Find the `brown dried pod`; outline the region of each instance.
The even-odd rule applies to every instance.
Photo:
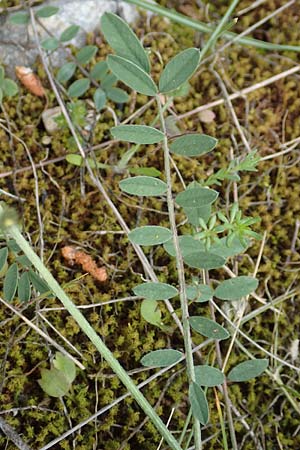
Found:
[[[44,87],[43,87],[41,82],[37,75],[33,73],[32,69],[22,66],[16,66],[15,70],[17,78],[21,81],[21,82],[28,90],[28,91],[37,96],[41,97],[46,95],[46,93]]]
[[[75,264],[81,265],[83,270],[93,276],[97,281],[101,282],[105,282],[107,279],[107,273],[105,267],[99,268],[91,256],[82,251],[78,250],[74,247],[70,246],[66,246],[61,249],[62,255],[69,265],[73,266]]]

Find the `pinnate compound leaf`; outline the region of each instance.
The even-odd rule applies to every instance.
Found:
[[[17,289],[18,281],[18,267],[16,263],[13,263],[9,268],[6,273],[4,280],[3,287],[3,293],[4,299],[8,302],[12,301],[15,295]]]
[[[24,272],[20,277],[18,284],[18,297],[21,302],[27,302],[30,300],[31,296],[31,287],[28,272]]]
[[[159,196],[163,194],[167,191],[167,187],[166,183],[156,178],[147,176],[136,176],[122,180],[119,184],[121,190],[129,194],[141,196]]]
[[[149,300],[164,300],[169,299],[178,295],[178,290],[174,287],[168,284],[159,282],[148,282],[138,285],[133,288],[133,292],[137,295],[145,298]]]
[[[204,386],[211,387],[219,385],[223,383],[225,379],[225,377],[223,373],[218,369],[208,365],[199,365],[201,366],[196,366],[194,367],[195,375],[195,379],[196,383],[200,386]]]
[[[68,357],[59,352],[56,352],[56,355],[53,361],[53,365],[55,368],[63,373],[69,384],[71,384],[74,380],[76,376],[76,367],[73,361]]]
[[[94,93],[93,96],[93,98],[96,110],[99,111],[105,106],[106,100],[106,94],[101,88],[97,88]]]
[[[76,57],[78,63],[84,65],[90,62],[90,61],[95,55],[98,49],[97,46],[91,45],[87,45],[82,48],[77,52]]]
[[[0,250],[0,273],[5,266],[6,266],[7,262],[8,253],[8,249],[9,248],[5,247],[1,249]]]
[[[195,71],[199,63],[200,55],[200,51],[195,48],[190,48],[183,51],[178,54],[168,62],[162,73],[160,77],[159,84],[159,91],[162,93],[167,93],[176,89],[180,87],[184,83],[189,80]]]
[[[9,21],[10,23],[18,25],[24,25],[28,23],[30,18],[28,13],[26,12],[20,12],[16,13],[11,16],[10,15]]]
[[[215,254],[211,252],[203,251],[195,252],[195,251],[184,256],[184,261],[189,267],[201,269],[210,270],[220,268],[226,263],[226,259],[219,255]]]
[[[160,131],[150,126],[140,125],[120,125],[111,128],[111,132],[114,138],[138,144],[152,144],[160,142],[164,139],[164,134]]]
[[[150,246],[154,245],[158,245],[168,241],[173,236],[170,230],[164,227],[158,226],[142,226],[144,227],[139,227],[131,231],[128,236],[129,240],[134,243],[140,245]]]
[[[215,294],[214,295],[218,298],[222,300],[228,300],[232,301],[241,299],[243,297],[248,295],[256,289],[258,285],[258,280],[252,277],[248,276],[237,276],[239,277],[232,278],[228,280],[223,281],[215,290]]]
[[[100,61],[95,64],[90,72],[90,76],[95,80],[98,81],[102,79],[107,73],[109,69],[106,61]]]
[[[254,360],[249,360],[241,363],[234,367],[229,373],[227,377],[229,381],[236,382],[244,382],[261,375],[265,371],[268,366],[268,359],[252,359]]]
[[[130,28],[125,21],[115,14],[109,13],[105,13],[101,19],[101,30],[110,46],[116,53],[118,55],[134,63],[146,72],[150,72],[150,66],[147,54],[139,40],[135,34]]]
[[[124,103],[128,102],[129,98],[129,96],[126,91],[117,87],[112,87],[106,90],[107,97],[111,100],[116,103]]]
[[[69,96],[72,97],[79,97],[81,96],[89,89],[90,85],[90,80],[87,78],[84,78],[77,80],[70,85],[67,91]]]
[[[193,414],[199,421],[202,425],[206,425],[209,419],[209,412],[208,405],[204,391],[201,388],[197,383],[194,382],[193,381],[189,387],[189,399],[193,413]]]
[[[187,134],[189,135],[182,136],[176,139],[171,143],[170,148],[170,152],[189,157],[194,156],[199,156],[204,154],[214,149],[217,144],[218,140],[208,135],[202,134]]]
[[[156,326],[161,327],[161,312],[159,308],[158,302],[150,300],[143,300],[141,304],[141,316],[149,323]]]
[[[182,352],[172,349],[162,349],[160,350],[156,350],[149,353],[142,357],[141,364],[146,367],[167,367],[176,363],[184,356]]]
[[[35,16],[41,18],[47,18],[52,16],[56,14],[59,10],[59,8],[58,7],[50,6],[46,6],[39,9],[35,12]]]
[[[201,334],[206,337],[218,340],[223,340],[229,338],[230,334],[227,330],[216,322],[212,320],[205,317],[197,316],[193,316],[188,319],[193,330]]]
[[[59,47],[59,43],[58,39],[54,37],[52,37],[45,39],[41,44],[42,48],[43,48],[46,50],[51,51],[55,50]]]
[[[65,395],[68,391],[70,387],[70,384],[66,378],[63,372],[57,369],[53,368],[51,370],[47,369],[41,369],[41,378],[38,382],[44,392],[50,396],[55,397],[61,397]]]
[[[115,55],[108,55],[107,60],[110,70],[114,73],[116,77],[127,85],[134,90],[142,94],[150,96],[155,96],[157,92],[157,87],[151,77],[143,70],[140,67],[126,59]]]
[[[66,42],[73,39],[77,34],[80,28],[78,25],[71,25],[63,31],[60,36],[60,41],[62,42]]]
[[[193,187],[195,188],[190,188],[178,194],[175,199],[177,204],[183,207],[194,208],[202,207],[208,205],[212,203],[216,200],[218,196],[218,192],[214,190],[200,187]]]
[[[76,63],[72,62],[71,62],[64,64],[59,70],[56,77],[57,81],[61,82],[62,83],[67,81],[74,75],[76,68]]]

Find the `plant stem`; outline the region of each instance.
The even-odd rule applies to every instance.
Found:
[[[142,8],[153,12],[157,14],[168,18],[173,21],[205,33],[211,33],[215,30],[211,26],[199,21],[190,18],[171,9],[166,8],[149,2],[145,0],[124,0],[128,3],[134,4]],[[278,44],[270,43],[260,40],[252,38],[246,37],[240,37],[235,33],[227,31],[222,35],[227,39],[234,39],[241,44],[248,45],[254,47],[272,51],[274,50],[281,51],[291,51],[300,52],[300,46]]]
[[[0,204],[0,215],[4,216],[2,220],[6,232],[13,238],[44,280],[45,280],[49,287],[76,321],[82,330],[88,337],[128,390],[153,423],[162,436],[168,443],[173,450],[182,450],[179,444],[161,420],[147,400],[139,390],[123,368],[89,323],[67,295],[27,242],[20,232],[18,225],[9,223],[9,218],[5,224],[5,213],[2,206]]]
[[[164,156],[164,164],[167,186],[167,201],[170,225],[173,237],[173,241],[176,255],[176,263],[178,274],[179,287],[182,316],[183,335],[187,369],[189,383],[195,382],[195,376],[192,349],[192,344],[189,321],[188,301],[187,300],[184,269],[183,260],[179,244],[176,223],[174,205],[172,194],[172,186],[170,162],[170,155],[168,145],[167,133],[163,113],[163,109],[160,98],[157,94],[156,99],[159,112],[161,127],[164,134],[163,144]],[[194,417],[194,442],[196,450],[202,450],[200,422]]]
[[[235,7],[236,7],[240,0],[233,0],[226,12],[209,38],[204,46],[201,50],[200,55],[200,62],[209,49],[213,46],[215,42],[222,32],[222,30],[224,27]]]

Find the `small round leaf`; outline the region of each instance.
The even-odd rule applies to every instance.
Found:
[[[195,375],[195,380],[198,385],[203,386],[211,387],[219,385],[223,383],[225,379],[224,375],[219,369],[212,367],[208,365],[199,365],[201,366],[196,366],[194,367]]]
[[[229,373],[227,377],[229,381],[236,382],[240,382],[247,381],[260,375],[265,371],[268,366],[268,359],[252,359],[254,360],[249,360],[241,363],[234,367]]]
[[[142,94],[150,96],[155,96],[157,92],[157,87],[151,77],[143,70],[138,66],[130,61],[116,55],[108,55],[107,60],[110,70],[114,73],[116,77],[127,85],[131,88]]]
[[[189,253],[184,256],[184,261],[189,267],[201,269],[210,270],[220,268],[226,263],[226,259],[221,256],[215,254],[211,252],[201,251],[194,251],[193,253]]]
[[[93,96],[93,98],[95,105],[96,110],[99,111],[105,106],[106,100],[106,95],[104,91],[100,88],[97,88],[94,93]]]
[[[16,263],[13,263],[9,268],[6,273],[4,280],[3,287],[3,291],[4,299],[9,302],[12,301],[15,295],[17,289],[18,281],[18,267]]]
[[[145,298],[149,300],[164,300],[169,299],[178,295],[178,290],[174,287],[170,285],[165,283],[155,282],[149,282],[138,285],[133,288],[133,292],[137,295]]]
[[[57,81],[61,82],[62,83],[68,81],[74,74],[76,69],[76,65],[74,62],[71,62],[64,64],[59,70],[56,77]]]
[[[21,302],[27,302],[30,300],[31,296],[31,287],[28,272],[24,272],[20,277],[18,285],[18,297]]]
[[[162,93],[167,93],[176,89],[180,87],[184,83],[189,80],[195,71],[199,63],[200,55],[200,51],[195,48],[190,48],[181,52],[171,59],[166,66],[163,71],[160,77],[159,84],[159,91]]]
[[[122,180],[119,184],[121,190],[129,194],[141,196],[159,196],[163,194],[167,191],[167,187],[166,183],[156,178],[147,176],[136,176]]]
[[[214,190],[206,188],[198,187],[190,188],[178,194],[175,199],[177,204],[183,207],[187,207],[194,208],[201,207],[212,203],[216,200],[218,196],[218,192]]]
[[[90,62],[90,61],[95,55],[98,49],[97,46],[89,45],[88,45],[84,47],[77,52],[76,57],[77,60],[79,64],[84,65]]]
[[[228,300],[232,301],[241,299],[243,297],[248,295],[256,289],[258,285],[258,280],[252,277],[248,276],[237,276],[239,277],[232,278],[228,280],[223,281],[215,290],[215,294],[214,295],[218,298],[222,300]]]
[[[24,25],[28,23],[30,18],[28,13],[26,12],[18,12],[9,17],[9,22],[13,24],[20,25]]]
[[[206,337],[218,340],[222,340],[227,339],[230,335],[228,331],[223,327],[216,322],[212,320],[205,317],[197,316],[193,316],[188,319],[193,330],[201,334]]]
[[[90,73],[90,75],[94,80],[98,81],[102,79],[107,73],[109,69],[107,64],[106,61],[99,61],[101,62],[97,62],[93,67]]]
[[[86,78],[82,78],[82,79],[77,80],[70,85],[67,92],[70,97],[79,97],[82,95],[89,89],[90,85],[90,80]]]
[[[111,128],[111,132],[114,138],[138,144],[152,144],[160,142],[164,139],[164,134],[160,131],[154,128],[149,126],[139,125],[120,125]]]
[[[39,9],[35,12],[35,16],[41,18],[47,18],[52,16],[56,14],[59,10],[59,8],[58,7],[50,6],[46,6]]]
[[[189,399],[193,413],[193,414],[199,421],[202,425],[206,425],[209,419],[209,412],[208,405],[204,391],[201,388],[197,383],[194,382],[193,381],[189,387]]]
[[[141,316],[149,323],[156,326],[160,327],[161,325],[161,312],[159,308],[158,302],[146,299],[142,301],[141,306]]]
[[[106,90],[107,96],[109,99],[116,103],[124,103],[128,102],[129,98],[129,96],[125,90],[115,87],[112,87]]]
[[[55,37],[51,37],[46,39],[41,43],[42,48],[46,49],[44,50],[52,51],[57,49],[59,45],[59,41]]]
[[[164,227],[158,226],[144,226],[135,229],[130,232],[128,236],[130,241],[136,244],[141,245],[150,246],[154,245],[158,245],[168,241],[173,236],[170,230]]]
[[[141,364],[146,367],[167,367],[176,363],[181,360],[184,355],[179,351],[172,349],[164,349],[160,350],[152,351],[141,358]]]
[[[60,36],[60,40],[61,42],[65,42],[73,39],[79,31],[80,27],[76,25],[70,25],[69,27],[64,30]]]
[[[189,157],[194,156],[199,156],[204,154],[214,149],[217,144],[218,140],[208,135],[202,134],[187,134],[189,135],[182,136],[174,140],[170,146],[170,152]]]

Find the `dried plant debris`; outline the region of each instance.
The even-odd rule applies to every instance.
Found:
[[[33,72],[31,68],[26,67],[22,66],[16,66],[15,71],[16,71],[16,75],[17,77],[21,82],[28,90],[28,91],[37,96],[42,97],[46,95],[46,93],[44,87],[43,87],[41,82],[37,75]]]
[[[99,282],[105,282],[107,279],[107,273],[106,268],[103,267],[99,268],[96,263],[91,256],[80,250],[78,250],[72,246],[64,246],[61,251],[64,258],[71,267],[76,264],[81,265],[83,270],[88,273]]]

